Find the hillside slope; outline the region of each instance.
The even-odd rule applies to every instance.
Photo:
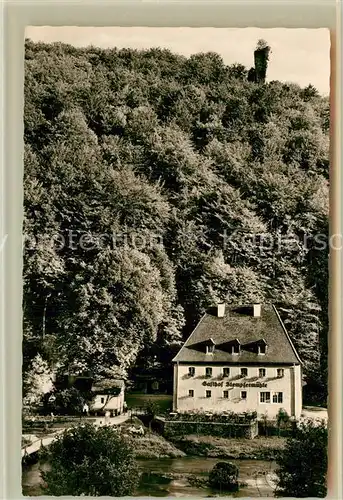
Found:
[[[80,49],[61,44],[36,44],[26,40],[25,65],[25,188],[24,321],[24,377],[26,381],[37,351],[55,370],[70,366],[92,369],[99,374],[126,374],[137,364],[148,364],[154,355],[165,364],[209,304],[219,299],[234,302],[268,301],[279,305],[286,324],[304,362],[309,392],[325,399],[327,359],[327,260],[329,148],[329,102],[311,86],[306,88],[274,81],[264,85],[248,81],[248,70],[239,64],[227,67],[217,53],[199,54],[186,58],[161,49],[145,51],[88,48]]]

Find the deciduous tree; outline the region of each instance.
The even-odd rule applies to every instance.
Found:
[[[326,497],[327,491],[327,481],[326,483],[328,461],[327,456],[327,444],[328,436],[327,427],[324,422],[320,423],[314,422],[310,420],[299,425],[295,436],[287,440],[285,449],[281,453],[277,461],[279,467],[277,471],[278,478],[278,484],[276,492],[278,497],[315,498],[322,498]]]
[[[47,495],[60,496],[104,496],[115,497],[132,495],[139,480],[138,470],[130,447],[118,434],[114,428],[108,426],[97,428],[91,424],[82,424],[67,431],[56,439],[51,445],[48,452],[48,458],[51,470],[42,473],[45,484],[44,491]]]

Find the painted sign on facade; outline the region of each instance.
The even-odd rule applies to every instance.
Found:
[[[234,387],[243,388],[254,387],[263,388],[267,387],[267,383],[257,382],[253,383],[245,382],[226,382],[225,385],[227,387]],[[224,386],[224,382],[209,382],[205,381],[201,384],[204,386],[211,387],[222,387]]]

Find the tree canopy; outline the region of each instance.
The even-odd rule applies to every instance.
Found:
[[[128,496],[132,494],[139,480],[138,472],[131,448],[118,434],[114,428],[108,426],[96,428],[91,424],[83,424],[66,431],[53,442],[48,450],[49,470],[42,473],[45,485],[44,492],[49,495],[56,496]]]
[[[92,369],[94,373],[127,377],[142,352],[172,352],[189,333],[206,308],[216,300],[240,302],[256,300],[277,303],[303,362],[309,390],[323,399],[326,395],[328,248],[317,248],[318,234],[325,243],[328,231],[329,125],[329,101],[313,88],[275,81],[259,84],[249,80],[247,68],[239,64],[227,66],[217,53],[200,53],[187,58],[163,49],[150,50],[77,48],[68,45],[27,42],[25,50],[24,289],[24,372],[30,372],[37,352],[53,371],[64,370],[69,366]]]
[[[325,422],[317,423],[310,420],[301,424],[297,428],[295,436],[287,440],[285,450],[281,452],[280,456],[277,461],[279,467],[277,471],[278,479],[278,484],[276,492],[278,497],[315,498],[321,498],[326,497],[327,491],[327,471],[328,463],[327,450],[328,432]]]

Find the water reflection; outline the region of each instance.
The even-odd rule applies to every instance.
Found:
[[[190,475],[199,479],[206,480],[209,472],[220,459],[197,457],[183,457],[185,458],[139,460],[138,463],[142,473],[140,485],[136,492],[135,496],[170,497],[207,497],[220,494],[220,492],[210,489],[212,488],[195,485],[186,478]],[[273,496],[274,487],[272,481],[275,462],[252,460],[232,460],[240,469],[239,481],[246,484],[239,491],[229,496],[240,497],[269,497]],[[37,463],[29,466],[24,466],[22,480],[23,494],[30,496],[42,495],[40,484],[41,480],[40,473],[40,468],[47,470],[48,464],[44,463],[40,464]]]

